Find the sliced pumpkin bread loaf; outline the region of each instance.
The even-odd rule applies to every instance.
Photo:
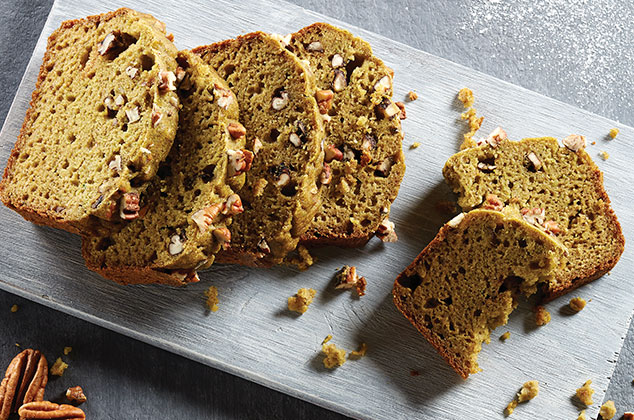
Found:
[[[302,238],[302,242],[307,245],[361,246],[369,240],[388,216],[390,207],[396,197],[405,171],[400,118],[401,110],[392,100],[392,87],[393,71],[374,55],[368,43],[346,31],[325,23],[315,23],[293,34],[288,48],[300,58],[309,62],[317,83],[316,99],[325,122],[326,139],[324,143],[325,151],[324,174],[322,178],[322,204],[314,220]]]
[[[500,206],[512,204],[521,210],[525,219],[556,236],[568,249],[566,265],[557,273],[556,280],[544,288],[545,298],[551,299],[600,277],[614,267],[624,250],[624,239],[620,225],[610,205],[610,201],[604,188],[602,174],[584,149],[585,139],[581,136],[572,135],[563,140],[564,146],[560,146],[555,138],[531,138],[518,141],[503,139],[465,150],[450,157],[442,171],[449,185],[459,196],[458,203],[465,211],[480,206],[492,206],[486,196],[494,196]]]
[[[32,100],[16,144],[10,156],[0,187],[0,197],[5,204],[32,222],[84,233],[114,228],[117,222],[125,222],[138,217],[138,199],[171,147],[177,129],[179,101],[174,86],[177,50],[166,35],[164,24],[150,16],[124,8],[113,12],[65,22],[50,36]]]
[[[246,138],[244,127],[237,122],[239,114],[235,97],[221,78],[196,55],[186,51],[179,53],[179,93],[182,105],[179,128],[172,150],[160,167],[157,176],[148,189],[147,200],[141,203],[143,216],[118,232],[106,237],[84,237],[82,250],[87,266],[105,277],[123,284],[144,283],[163,283],[176,285],[197,281],[196,269],[208,267],[214,260],[214,255],[223,246],[228,246],[232,239],[227,228],[233,216],[243,210],[240,198],[229,185],[237,189],[243,184],[247,166],[237,168],[233,166],[235,155],[242,153]]]
[[[233,263],[256,266],[269,266],[282,262],[287,253],[295,249],[301,236],[312,222],[320,202],[319,177],[323,164],[322,142],[324,134],[322,122],[314,96],[315,90],[314,78],[298,58],[285,49],[274,37],[258,32],[192,50],[218,71],[236,94],[240,109],[241,121],[253,138],[248,145],[255,155],[251,170],[247,173],[245,185],[239,192],[245,211],[236,216],[230,228],[232,236],[231,246],[217,255],[218,262]]]
[[[495,211],[479,209],[466,213],[462,213],[441,228],[436,237],[396,279],[393,290],[393,299],[397,307],[423,335],[454,370],[464,378],[479,371],[477,360],[483,342],[488,342],[491,330],[506,323],[520,293],[527,295],[535,292],[537,284],[552,281],[563,257],[564,249],[556,240],[536,227],[520,219]]]

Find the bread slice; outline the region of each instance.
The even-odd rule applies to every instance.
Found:
[[[246,210],[235,218],[231,227],[232,241],[230,248],[217,254],[217,261],[255,266],[269,266],[280,263],[289,252],[295,249],[301,236],[312,221],[320,203],[319,177],[323,164],[322,142],[324,131],[314,94],[315,90],[314,78],[296,56],[287,51],[274,37],[261,32],[256,32],[215,44],[199,47],[192,50],[218,71],[237,95],[241,121],[253,138],[248,148],[255,153],[252,169],[248,172],[244,188],[239,192]]]
[[[332,175],[322,189],[322,204],[314,220],[302,238],[302,243],[310,246],[333,245],[351,247],[364,245],[379,228],[380,224],[388,217],[390,207],[397,195],[405,170],[399,107],[392,102],[392,87],[393,71],[374,55],[368,43],[346,31],[325,23],[315,23],[293,34],[288,48],[301,59],[308,61],[316,79],[318,91],[316,95],[321,113],[325,119],[325,166]]]
[[[496,211],[478,209],[460,215],[442,227],[436,237],[396,279],[393,290],[393,299],[397,307],[434,347],[450,366],[464,378],[479,371],[477,357],[483,342],[488,342],[491,330],[506,323],[520,293],[527,295],[535,292],[537,284],[552,281],[563,257],[565,250],[556,240],[536,227],[521,220]]]
[[[242,152],[245,142],[245,130],[237,121],[239,116],[238,107],[235,97],[221,78],[195,54],[185,51],[179,53],[178,61],[184,72],[179,72],[180,84],[178,90],[181,99],[180,124],[172,150],[159,169],[157,176],[148,189],[146,202],[142,203],[144,216],[108,237],[84,237],[82,250],[87,266],[105,277],[123,284],[146,283],[163,283],[177,285],[197,281],[196,269],[210,266],[218,249],[230,243],[228,227],[232,216],[242,210],[240,199],[229,185],[239,189],[245,180],[244,171],[236,171],[230,164],[231,155]]]
[[[551,299],[600,277],[614,267],[624,250],[624,239],[619,222],[610,205],[610,201],[604,188],[602,174],[582,146],[585,141],[581,136],[571,136],[563,142],[571,147],[560,146],[555,138],[531,138],[518,141],[501,140],[465,150],[451,157],[444,166],[443,173],[449,185],[459,196],[458,203],[465,211],[480,206],[487,206],[486,197],[490,194],[497,197],[502,205],[512,204],[524,210],[526,219],[553,233],[569,249],[565,267],[557,273],[557,280],[544,288],[545,299]]]
[[[32,100],[16,144],[10,156],[0,187],[0,199],[28,220],[78,233],[112,228],[112,223],[99,223],[100,220],[119,222],[132,220],[138,216],[135,204],[171,147],[177,129],[179,101],[172,82],[175,75],[177,50],[165,34],[164,24],[150,16],[124,8],[113,12],[65,22],[50,36]]]

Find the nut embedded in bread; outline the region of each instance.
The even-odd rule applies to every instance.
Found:
[[[170,81],[176,70],[176,48],[166,36],[164,25],[153,17],[124,8],[113,12],[65,22],[50,36],[35,90],[20,134],[8,162],[0,188],[0,196],[5,205],[15,210],[28,220],[78,233],[90,234],[114,229],[117,225],[138,217],[137,197],[143,192],[171,147],[177,129],[179,100]]]
[[[496,211],[478,209],[458,216],[440,229],[436,237],[398,277],[394,283],[393,294],[394,302],[398,308],[435,348],[451,367],[464,378],[479,371],[477,357],[483,341],[489,342],[491,330],[506,323],[520,293],[527,295],[534,293],[539,283],[551,281],[564,253],[564,248],[553,238],[539,229],[521,220]]]

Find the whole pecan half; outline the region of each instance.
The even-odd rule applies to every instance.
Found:
[[[42,401],[45,389],[48,379],[48,364],[46,359],[38,350],[27,349],[20,353],[12,360],[0,385],[0,420],[4,420],[8,419],[9,415],[18,411],[18,408],[24,404],[36,401]]]
[[[51,420],[55,419],[72,420],[85,420],[85,414],[82,409],[69,405],[63,404],[61,405],[47,401],[39,401],[37,402],[31,402],[23,405],[19,408],[18,412],[20,419],[25,420],[46,419]]]

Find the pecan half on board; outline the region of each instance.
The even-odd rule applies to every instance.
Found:
[[[37,401],[28,403],[21,406],[18,412],[20,419],[25,420],[45,419],[52,420],[85,420],[85,413],[80,408],[64,404],[61,405],[47,401]]]
[[[11,362],[0,385],[0,420],[7,420],[11,413],[16,413],[19,407],[27,403],[43,400],[44,391],[48,380],[48,364],[46,359],[38,350],[27,349],[16,356]]]

